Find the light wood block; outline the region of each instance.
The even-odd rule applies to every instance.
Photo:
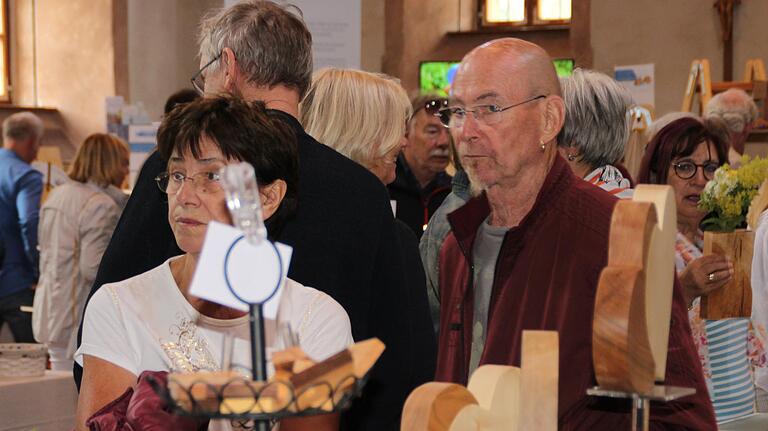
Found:
[[[714,320],[751,316],[752,293],[751,288],[751,266],[753,254],[754,232],[747,230],[738,230],[731,233],[704,232],[704,255],[714,254],[727,256],[733,262],[734,268],[734,274],[732,280],[724,286],[701,298],[701,317]]]
[[[675,252],[674,250],[677,231],[677,213],[674,192],[670,186],[664,185],[638,185],[635,190],[632,202],[648,202],[654,205],[656,217],[656,224],[652,231],[650,244],[644,258],[645,272],[645,315],[649,341],[655,365],[655,378],[657,382],[663,382],[665,378],[668,348],[670,320],[672,304],[675,268],[674,263]]]
[[[559,344],[558,333],[554,331],[536,331],[528,330],[523,332],[521,359],[522,386],[520,400],[520,430],[558,431],[558,392],[559,370]],[[501,404],[495,406],[496,410],[508,408]]]

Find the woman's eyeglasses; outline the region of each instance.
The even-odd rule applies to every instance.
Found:
[[[719,167],[719,164],[713,161],[709,161],[702,164],[697,164],[690,161],[683,161],[672,164],[675,174],[680,178],[685,180],[693,178],[700,167],[702,169],[705,179],[709,180],[713,179],[716,171]]]
[[[220,175],[215,172],[199,172],[193,175],[188,176],[178,171],[166,172],[160,174],[155,179],[160,190],[165,193],[175,195],[179,190],[184,182],[188,181],[192,182],[196,191],[202,194],[216,193],[222,191],[222,187],[220,181]]]

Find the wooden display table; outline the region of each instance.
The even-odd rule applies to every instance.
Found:
[[[34,429],[38,431],[49,431],[70,430],[74,428],[77,399],[77,392],[71,372],[47,371],[44,376],[36,377],[0,377],[0,431],[17,431]]]

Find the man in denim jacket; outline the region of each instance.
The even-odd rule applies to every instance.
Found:
[[[32,306],[34,294],[33,289],[38,277],[37,233],[40,203],[42,191],[42,174],[29,165],[36,158],[44,128],[41,119],[29,112],[21,112],[9,116],[3,123],[3,147],[0,151],[0,237],[3,241],[0,245],[4,251],[4,258],[0,266],[0,326],[7,321],[17,342],[34,342],[31,324],[31,315],[20,310],[20,306]]]

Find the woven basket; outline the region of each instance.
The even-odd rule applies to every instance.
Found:
[[[8,343],[4,344],[0,344],[0,376],[9,377],[25,377],[40,376],[44,375],[47,361],[47,350],[46,346],[42,344],[22,343]]]

